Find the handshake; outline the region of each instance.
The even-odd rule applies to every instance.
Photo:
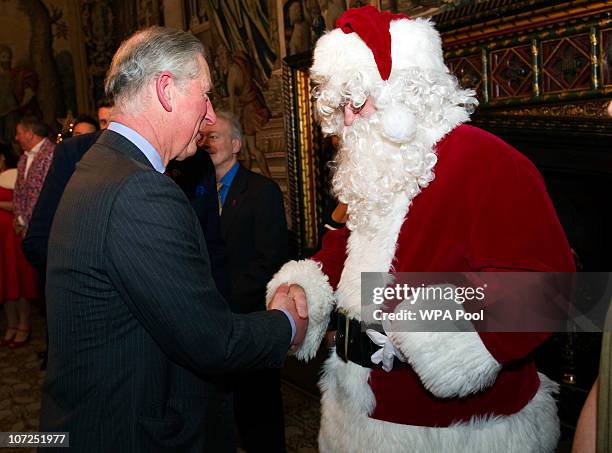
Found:
[[[291,344],[293,348],[298,347],[304,340],[308,326],[308,309],[306,296],[302,287],[296,284],[289,285],[284,283],[278,287],[272,299],[268,305],[268,310],[276,309],[279,310],[284,310],[290,314],[295,323],[296,330],[295,335]]]

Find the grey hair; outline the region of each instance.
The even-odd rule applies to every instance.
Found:
[[[226,111],[217,111],[216,114],[217,119],[221,118],[229,123],[231,131],[231,138],[236,139],[243,143],[243,131],[239,121],[236,116],[232,112]]]
[[[205,51],[202,43],[190,33],[170,28],[154,26],[137,32],[123,42],[113,57],[112,61],[105,80],[105,92],[107,97],[121,108],[126,106],[128,100],[135,99],[145,85],[164,71],[172,73],[181,88],[188,81],[198,77],[200,71],[197,56],[205,57]]]
[[[19,124],[25,129],[30,131],[36,136],[45,138],[49,136],[50,132],[50,128],[40,119],[34,116],[30,115],[22,118],[16,123]]]

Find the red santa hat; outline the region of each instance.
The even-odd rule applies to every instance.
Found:
[[[314,78],[330,80],[335,85],[350,78],[358,71],[370,78],[368,82],[385,81],[393,77],[394,72],[413,67],[425,70],[449,72],[444,62],[440,35],[428,20],[419,18],[413,19],[405,15],[382,12],[371,6],[347,10],[338,20],[336,24],[337,28],[321,37],[314,50],[314,61],[310,72]]]

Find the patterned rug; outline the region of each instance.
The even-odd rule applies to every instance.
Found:
[[[0,347],[0,431],[29,432],[38,430],[42,383],[45,375],[40,369],[39,352],[44,350],[45,343],[44,334],[44,323],[40,306],[32,307],[32,334],[30,342],[22,348],[13,350],[6,347]],[[288,383],[284,383],[282,388],[285,411],[287,453],[317,453],[317,435],[319,427],[319,402],[317,397],[311,395]],[[1,451],[17,453],[35,452],[35,449],[7,449]],[[2,313],[0,324],[0,335],[4,335],[5,319]]]

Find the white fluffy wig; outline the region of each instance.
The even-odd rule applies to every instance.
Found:
[[[333,189],[339,200],[349,205],[349,229],[362,228],[374,233],[382,217],[389,213],[396,194],[408,192],[410,200],[432,181],[436,158],[434,145],[445,135],[458,125],[469,120],[469,115],[477,104],[473,90],[462,90],[443,62],[440,36],[429,21],[422,19],[402,19],[391,22],[392,71],[388,80],[381,80],[372,52],[356,33],[345,34],[340,28],[328,33],[319,40],[315,49],[311,77],[315,85],[316,112],[324,133],[341,137],[341,147],[332,165],[334,170]],[[349,102],[358,107],[364,104],[369,95],[377,111],[366,118],[357,118],[351,126],[345,126],[341,104]]]

